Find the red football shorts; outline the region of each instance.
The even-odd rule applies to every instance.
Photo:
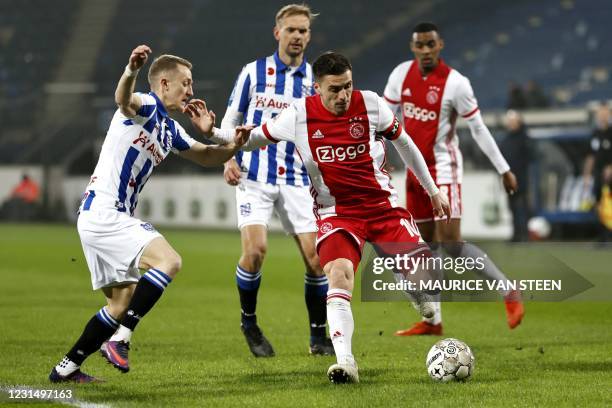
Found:
[[[352,261],[355,273],[361,259],[363,247],[366,241],[372,243],[378,253],[390,255],[414,252],[422,241],[418,229],[410,213],[404,208],[398,207],[387,210],[382,210],[379,216],[361,218],[334,216],[317,221],[318,232],[316,246],[322,268],[329,262],[339,258],[345,258]]]
[[[420,184],[412,172],[408,171],[406,179],[406,209],[413,215],[415,222],[437,221],[446,219],[446,217],[434,217],[433,210],[430,198],[427,192]],[[456,183],[454,184],[439,184],[438,187],[442,194],[446,195],[449,202],[451,213],[451,218],[461,218],[462,213],[461,184]]]

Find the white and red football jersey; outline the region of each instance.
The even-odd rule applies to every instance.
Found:
[[[336,215],[350,217],[366,217],[370,214],[378,214],[382,211],[399,206],[396,190],[391,186],[389,177],[383,168],[385,161],[385,146],[383,137],[392,140],[400,136],[403,128],[383,99],[373,92],[354,90],[349,108],[345,114],[338,116],[331,113],[323,106],[320,96],[316,95],[296,101],[274,119],[253,130],[252,137],[261,132],[272,142],[289,141],[294,143],[307,169],[311,182],[311,192],[315,201],[315,217],[322,218]]]
[[[423,155],[433,178],[438,185],[461,183],[463,166],[456,129],[456,123],[458,114],[467,119],[478,113],[479,108],[469,80],[440,60],[438,66],[426,77],[421,76],[417,61],[406,61],[397,66],[390,75],[384,91],[385,100],[394,111],[400,110],[406,132],[410,135]]]

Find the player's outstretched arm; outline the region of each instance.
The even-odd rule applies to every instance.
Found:
[[[232,158],[237,151],[244,145],[249,138],[249,129],[242,128],[238,128],[232,132],[234,132],[234,139],[232,142],[222,145],[208,145],[198,142],[192,145],[190,149],[180,152],[181,156],[203,166],[213,166],[220,165]]]
[[[257,127],[250,125],[245,125],[236,127],[235,132],[246,131],[251,135],[246,142],[241,148],[241,150],[248,151],[252,151],[270,144],[277,143],[281,141],[295,141],[296,108],[293,103],[289,108],[284,109],[278,116]],[[203,129],[204,134],[213,142],[221,144],[228,143],[233,136],[234,129],[219,129],[211,125]]]
[[[190,119],[193,126],[203,135],[210,140],[221,145],[232,144],[238,135],[247,135],[244,141],[241,145],[242,150],[254,150],[271,142],[263,136],[258,136],[260,132],[256,132],[257,135],[250,136],[253,126],[239,126],[235,128],[221,129],[214,127],[215,119],[216,118],[214,112],[208,110],[204,101],[199,99],[193,99],[184,107],[183,111]],[[251,142],[253,138],[258,141]]]
[[[214,166],[221,165],[232,157],[238,151],[240,147],[232,143],[224,145],[206,145],[197,141],[190,149],[180,152],[180,156],[190,160],[202,166]]]
[[[220,129],[216,127],[213,127],[210,133],[204,134],[207,139],[215,143],[222,145],[232,143],[237,132],[247,132],[249,135],[248,139],[245,144],[241,146],[240,150],[249,151],[254,150],[276,142],[267,138],[262,131],[262,127],[253,128],[253,126],[239,126],[234,129]]]
[[[147,45],[138,45],[132,52],[125,70],[118,83],[115,93],[115,101],[122,113],[128,117],[134,117],[141,106],[140,98],[134,95],[135,82],[139,71],[146,62],[149,55],[152,51]]]

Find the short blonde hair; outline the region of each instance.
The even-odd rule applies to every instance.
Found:
[[[148,80],[150,85],[153,85],[156,77],[163,72],[175,69],[179,65],[185,66],[191,70],[193,66],[191,62],[183,58],[176,56],[167,54],[163,54],[156,58],[155,58],[150,67],[148,73]]]
[[[303,15],[307,17],[311,23],[319,14],[317,13],[313,13],[308,5],[304,3],[300,4],[290,4],[283,7],[277,12],[275,19],[276,25],[279,26],[282,19],[294,15]]]

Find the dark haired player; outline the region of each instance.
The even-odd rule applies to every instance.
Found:
[[[401,63],[390,74],[384,93],[385,99],[394,112],[401,111],[405,129],[411,136],[424,157],[430,172],[439,189],[448,199],[451,210],[451,221],[447,222],[434,214],[429,206],[424,203],[428,193],[421,187],[411,170],[407,170],[406,193],[407,208],[415,219],[424,240],[429,243],[442,243],[449,255],[455,257],[484,258],[484,269],[479,271],[485,278],[498,281],[508,280],[495,264],[477,246],[461,242],[460,225],[462,210],[461,187],[463,170],[462,157],[456,132],[456,122],[459,115],[465,119],[475,140],[502,178],[504,187],[510,195],[518,189],[516,179],[483,121],[469,80],[458,72],[445,64],[439,55],[445,44],[435,24],[422,22],[414,28],[410,45],[416,59]],[[412,328],[395,332],[399,336],[442,334],[442,324],[440,306],[438,302],[435,315],[415,324]],[[524,312],[519,291],[504,291],[508,325],[512,329],[521,323]]]
[[[327,293],[327,315],[330,332],[337,360],[328,370],[328,378],[334,383],[359,382],[359,377],[351,342],[354,327],[351,303],[355,272],[361,259],[363,246],[367,240],[385,253],[384,243],[395,243],[395,253],[422,253],[428,250],[417,244],[422,240],[409,212],[399,205],[397,195],[383,166],[385,159],[385,139],[392,141],[407,165],[413,171],[428,193],[427,200],[436,216],[442,217],[449,212],[448,204],[431,177],[421,154],[382,98],[373,92],[353,90],[351,63],[339,53],[330,52],[322,55],[313,63],[316,94],[294,102],[274,119],[252,130],[249,142],[242,148],[249,150],[284,141],[293,141],[306,166],[311,182],[318,228],[317,249],[323,269],[329,280],[329,289]],[[421,297],[417,303],[422,315],[433,315],[432,303]],[[231,137],[229,132],[215,130],[213,140],[222,141]]]

